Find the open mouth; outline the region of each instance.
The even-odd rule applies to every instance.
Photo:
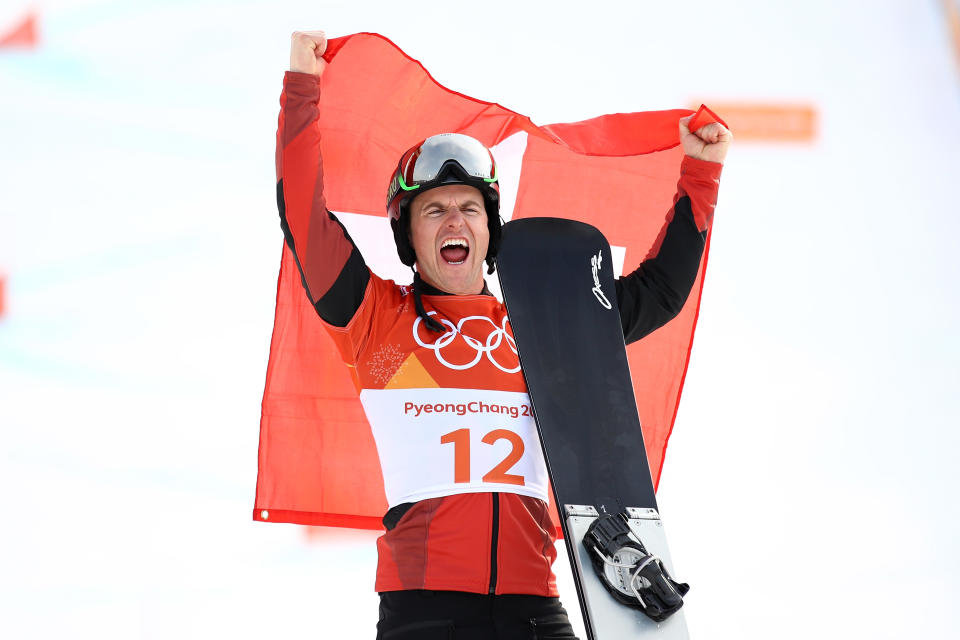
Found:
[[[452,265],[459,265],[464,263],[469,254],[469,245],[466,239],[462,238],[450,238],[443,241],[440,250],[440,254],[443,260]]]

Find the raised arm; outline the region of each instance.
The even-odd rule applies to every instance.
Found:
[[[360,253],[343,226],[327,208],[323,191],[323,170],[320,152],[319,108],[320,78],[327,64],[321,57],[326,47],[326,38],[322,31],[294,32],[292,36],[290,70],[285,74],[277,134],[276,160],[278,209],[285,240],[295,257],[308,298],[322,319],[335,326],[346,326],[362,302],[369,278],[369,271]]]
[[[618,279],[616,289],[623,330],[626,343],[635,342],[671,320],[680,312],[695,282],[717,199],[722,164],[732,140],[731,132],[718,123],[711,123],[692,133],[687,127],[689,117],[680,120],[680,135],[685,153],[681,166],[681,174],[673,205],[667,216],[666,223],[647,257],[635,271]]]

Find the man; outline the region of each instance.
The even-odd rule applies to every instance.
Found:
[[[346,230],[326,208],[319,157],[318,105],[326,42],[323,32],[295,32],[292,37],[290,69],[284,80],[277,148],[278,202],[285,239],[297,259],[306,293],[351,370],[376,441],[389,508],[383,520],[387,530],[378,541],[377,591],[382,595],[377,639],[574,638],[559,599],[552,569],[556,526],[548,511],[547,476],[505,307],[486,291],[484,265],[492,271],[500,237],[499,192],[494,158],[480,142],[460,134],[442,134],[426,139],[402,155],[388,189],[387,208],[401,262],[415,268],[412,289],[372,275]],[[679,313],[695,280],[715,202],[721,165],[732,137],[719,123],[689,133],[684,118],[679,124],[685,155],[672,218],[661,237],[659,253],[616,283],[625,338],[632,343],[660,326]]]

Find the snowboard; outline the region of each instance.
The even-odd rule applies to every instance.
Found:
[[[614,599],[593,568],[597,553],[582,543],[589,527],[604,514],[619,514],[650,554],[659,558],[670,574],[675,575],[668,551],[642,435],[617,304],[610,246],[599,230],[582,222],[556,218],[523,218],[505,223],[497,260],[497,270],[550,477],[588,639],[605,640],[629,638],[688,639],[682,608],[661,623]]]

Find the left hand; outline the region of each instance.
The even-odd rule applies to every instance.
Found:
[[[705,125],[694,132],[689,131],[688,124],[693,116],[689,116],[679,119],[680,138],[685,154],[698,159],[722,164],[728,151],[733,139],[732,133],[720,123],[716,122]]]

